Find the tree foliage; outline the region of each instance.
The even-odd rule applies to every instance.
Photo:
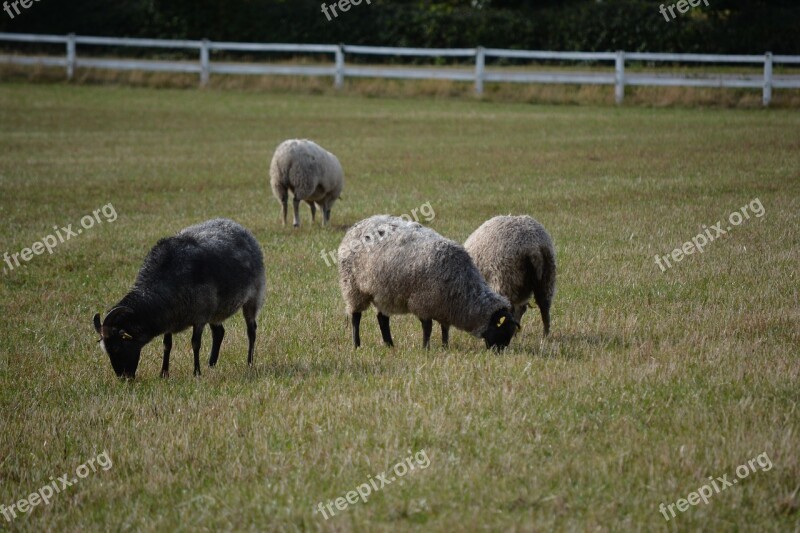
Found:
[[[69,2],[44,1],[35,3],[13,19],[0,13],[0,30],[13,32],[178,38],[268,42],[369,44],[390,46],[463,47],[484,46],[527,49],[603,51],[622,49],[633,51],[735,53],[800,53],[800,7],[791,0],[711,0],[708,7],[702,4],[668,22],[659,12],[659,1],[642,0],[373,0],[369,6],[365,0],[329,22],[322,12],[319,0],[117,0],[76,0]]]

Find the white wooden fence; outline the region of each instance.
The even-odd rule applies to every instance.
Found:
[[[46,44],[61,44],[66,46],[66,57],[0,54],[0,64],[55,66],[66,68],[67,79],[72,79],[76,68],[194,73],[199,75],[201,85],[208,83],[211,74],[332,76],[336,88],[342,88],[346,77],[416,79],[439,79],[472,82],[478,94],[482,94],[485,82],[563,84],[597,84],[614,86],[616,103],[623,103],[625,86],[670,86],[762,89],[764,106],[770,105],[773,89],[800,89],[800,75],[773,75],[774,64],[800,65],[800,56],[774,55],[769,52],[762,55],[730,55],[606,52],[561,52],[514,50],[489,48],[439,49],[303,44],[272,44],[217,42],[206,40],[166,40],[77,36],[72,34],[66,36],[0,33],[0,41]],[[78,57],[77,45],[195,50],[199,52],[199,62]],[[749,74],[703,74],[679,75],[672,73],[642,73],[626,72],[625,66],[628,61],[681,64],[694,63],[756,65],[763,66],[763,75]],[[307,54],[333,55],[333,63],[329,66],[315,66],[220,62],[211,62],[211,51]],[[357,55],[406,56],[445,58],[470,58],[474,60],[474,68],[442,67],[347,66],[345,62],[345,54]],[[555,71],[511,71],[488,67],[486,59],[502,59],[592,62],[613,64],[613,69],[606,72]]]

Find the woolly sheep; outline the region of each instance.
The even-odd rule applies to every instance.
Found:
[[[194,375],[200,375],[199,354],[203,329],[208,322],[213,333],[209,367],[215,367],[225,331],[222,322],[241,308],[246,322],[248,339],[248,364],[252,366],[256,331],[256,317],[265,300],[266,284],[263,257],[259,244],[249,231],[232,220],[215,219],[186,228],[175,236],[161,239],[149,252],[130,292],[111,309],[101,324],[99,313],[94,316],[94,325],[118,377],[135,378],[142,348],[155,337],[163,334],[164,351],[161,375],[166,378],[169,374],[169,358],[172,345],[172,334],[193,327],[191,342],[194,355]]]
[[[293,192],[294,227],[300,227],[299,205],[302,200],[309,204],[314,223],[317,205],[323,213],[323,226],[329,223],[332,206],[341,194],[344,184],[344,173],[339,161],[335,156],[315,143],[309,140],[294,139],[285,141],[278,146],[272,159],[270,167],[271,187],[274,195],[282,205],[282,224],[286,225],[289,191]]]
[[[433,319],[448,328],[452,325],[484,340],[488,348],[506,348],[519,327],[513,317],[509,301],[491,290],[462,246],[417,223],[386,215],[377,215],[361,221],[348,230],[338,250],[340,286],[353,329],[353,341],[356,348],[360,346],[360,315],[373,303],[377,309],[379,325],[384,343],[393,346],[388,317],[395,314],[414,314],[421,320],[423,332],[423,347],[429,348]],[[447,345],[447,336],[443,335],[443,343]]]
[[[550,329],[550,309],[556,289],[556,255],[551,237],[541,224],[529,216],[497,216],[485,222],[467,239],[464,246],[491,288],[509,299],[514,307],[514,318],[519,322],[529,305],[532,296],[540,310],[544,328],[544,334],[548,336]]]

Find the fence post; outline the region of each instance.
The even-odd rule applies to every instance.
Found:
[[[478,96],[483,95],[484,85],[485,63],[485,48],[480,46],[476,48],[476,59],[475,82],[475,91]]]
[[[339,44],[336,50],[335,55],[335,77],[334,84],[336,89],[341,89],[344,85],[344,75],[345,61],[344,56],[345,48],[344,44]]]
[[[763,99],[763,104],[765,107],[770,105],[772,96],[773,74],[773,58],[771,52],[767,52],[765,55],[764,66],[764,76]]]
[[[67,67],[66,65],[67,73],[67,79],[72,80],[74,76],[75,67],[76,63],[76,36],[73,32],[67,35]]]
[[[202,87],[206,86],[208,84],[210,75],[210,54],[209,47],[210,41],[207,39],[203,39],[201,43],[200,52],[200,65],[201,69],[200,78],[200,83]]]
[[[615,101],[617,105],[622,104],[624,99],[625,87],[625,51],[617,51],[615,61]]]

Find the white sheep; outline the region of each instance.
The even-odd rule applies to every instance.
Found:
[[[491,288],[508,299],[514,307],[514,318],[519,322],[529,305],[530,298],[534,298],[541,312],[545,335],[549,334],[550,326],[550,309],[556,289],[556,255],[551,237],[541,224],[529,216],[497,216],[485,222],[467,239],[464,246]]]
[[[353,329],[353,341],[356,348],[360,346],[360,316],[372,303],[377,308],[379,325],[384,343],[389,346],[393,345],[388,318],[394,314],[414,314],[421,320],[423,331],[423,346],[429,348],[433,319],[443,324],[443,331],[452,325],[484,340],[488,348],[506,348],[519,327],[514,319],[509,300],[491,290],[466,251],[462,246],[417,223],[386,215],[377,215],[361,221],[350,228],[343,239],[338,251],[340,286],[347,311],[351,318]],[[443,335],[443,343],[447,345],[447,336]]]
[[[299,204],[303,200],[311,207],[312,221],[315,221],[316,205],[323,211],[323,225],[329,224],[331,208],[340,196],[344,185],[344,174],[340,162],[335,156],[312,141],[303,139],[286,140],[278,146],[271,161],[270,169],[271,187],[274,195],[282,205],[282,223],[286,225],[289,191],[293,192],[294,227],[300,227]]]

